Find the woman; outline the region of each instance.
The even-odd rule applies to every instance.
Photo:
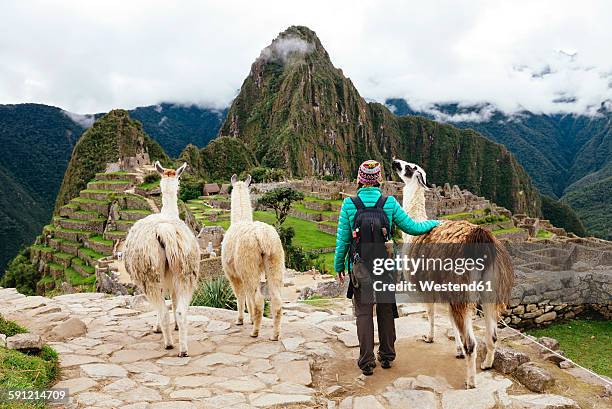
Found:
[[[416,223],[406,214],[394,197],[390,196],[385,198],[382,194],[380,187],[382,180],[380,162],[369,160],[360,165],[358,173],[358,186],[357,197],[345,199],[342,205],[338,224],[334,265],[340,279],[344,279],[345,268],[352,274],[347,296],[352,299],[356,317],[357,333],[360,346],[360,353],[358,364],[364,375],[372,375],[376,364],[374,353],[374,339],[373,308],[375,303],[378,325],[379,341],[378,359],[384,369],[390,368],[395,356],[395,332],[394,319],[398,316],[395,302],[376,303],[371,298],[365,295],[367,285],[355,289],[353,282],[358,274],[353,269],[353,259],[366,258],[367,254],[355,255],[355,245],[366,238],[362,229],[354,225],[357,217],[357,223],[361,223],[364,208],[368,208],[370,212],[368,223],[374,223],[372,218],[376,216],[376,212],[372,212],[373,208],[379,209],[381,218],[388,227],[380,229],[388,240],[391,236],[391,230],[394,225],[398,227],[404,232],[411,235],[426,234],[441,222],[430,220]],[[365,253],[376,245],[362,245],[361,253]],[[349,246],[353,249],[348,258]]]

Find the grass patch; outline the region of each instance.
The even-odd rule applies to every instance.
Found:
[[[106,245],[112,246],[115,243],[111,240],[107,240],[105,239],[100,235],[96,235],[89,238],[90,241]]]
[[[79,251],[83,254],[93,259],[93,260],[97,260],[103,257],[104,257],[104,255],[99,253],[94,250],[87,248],[83,248]]]
[[[546,230],[540,229],[537,231],[536,238],[539,238],[544,239],[551,238],[553,235],[554,234]]]
[[[87,277],[84,277],[75,270],[71,268],[67,268],[65,271],[65,275],[66,279],[71,285],[76,286],[90,286],[96,283],[96,279],[95,275],[91,275]]]
[[[58,252],[54,254],[54,257],[56,257],[63,260],[68,260],[74,257],[74,255],[68,253],[62,252]]]
[[[150,210],[138,209],[124,209],[126,210],[121,210],[121,212],[136,214],[141,214],[148,215],[152,213]]]
[[[440,217],[441,219],[450,220],[465,220],[473,218],[473,214],[468,212],[460,212],[462,213],[457,213],[445,215]]]
[[[0,334],[4,334],[8,337],[18,334],[23,333],[27,333],[28,331],[27,329],[12,321],[7,320],[2,316],[0,314]]]
[[[48,246],[40,245],[32,245],[31,248],[34,249],[38,250],[42,252],[53,252],[56,250]]]
[[[321,308],[325,308],[331,305],[332,303],[330,299],[328,298],[323,297],[319,295],[313,295],[307,299],[302,301],[301,302],[312,306]]]
[[[86,189],[81,191],[81,192],[92,193],[102,193],[111,194],[115,192],[111,190],[97,189]]]
[[[95,268],[86,264],[82,259],[76,257],[71,261],[71,265],[77,265],[89,274],[94,274],[95,272]]]
[[[335,253],[332,252],[328,253],[324,253],[319,255],[317,259],[321,264],[322,265],[317,266],[321,271],[321,269],[325,272],[329,274],[336,275],[334,267],[334,254]]]
[[[565,352],[565,355],[577,363],[605,376],[612,377],[612,366],[609,359],[612,355],[612,321],[581,319],[576,319],[564,322],[554,323],[546,327],[528,330],[527,333],[536,337],[547,336],[552,337],[558,340],[560,345],[560,349]]]
[[[53,385],[59,374],[58,355],[53,349],[48,346],[44,346],[41,351],[35,354],[28,354],[6,348],[0,347],[0,390],[13,389],[45,389]],[[28,332],[26,329],[11,321],[7,321],[0,314],[0,333],[10,336],[20,333],[24,333]],[[44,402],[33,403],[24,404],[0,404],[0,408],[45,408]]]
[[[139,185],[139,189],[140,188],[144,190],[151,190],[156,188],[159,187],[160,180],[156,180],[156,181],[149,182],[145,182]]]
[[[512,233],[523,231],[523,229],[522,228],[514,227],[513,228],[509,228],[503,229],[493,230],[491,233],[494,235],[499,235],[503,234]]]

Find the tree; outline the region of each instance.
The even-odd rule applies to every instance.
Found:
[[[287,217],[291,207],[294,202],[303,200],[305,195],[301,192],[289,187],[280,187],[271,190],[262,195],[258,201],[259,204],[267,208],[274,209],[276,216],[276,226],[279,227],[283,224]]]

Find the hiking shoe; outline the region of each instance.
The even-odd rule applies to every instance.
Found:
[[[388,369],[392,367],[392,362],[388,360],[381,360],[381,367],[384,369]]]
[[[373,375],[374,369],[376,366],[376,364],[375,363],[367,366],[362,369],[362,373],[366,376],[370,376]]]

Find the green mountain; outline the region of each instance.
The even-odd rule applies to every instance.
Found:
[[[432,106],[427,112],[414,110],[402,99],[390,99],[385,102],[398,115],[418,115],[451,123],[460,128],[473,129],[494,141],[504,144],[516,157],[529,174],[540,192],[569,204],[584,223],[589,233],[603,238],[612,239],[612,222],[609,216],[612,206],[609,199],[602,200],[605,196],[609,197],[612,190],[612,113],[609,102],[603,103],[595,115],[546,115],[524,111],[510,117],[490,105],[462,106],[458,104],[440,104]],[[571,222],[563,227],[575,224]]]
[[[354,176],[361,161],[372,157],[382,162],[389,178],[392,174],[390,164],[393,156],[421,163],[428,171],[428,179],[435,183],[449,182],[458,184],[514,211],[538,214],[540,210],[539,194],[524,170],[505,147],[493,142],[471,130],[463,130],[420,117],[399,117],[391,113],[384,105],[366,102],[359,94],[350,79],[346,78],[340,69],[334,67],[327,53],[314,32],[305,27],[293,26],[282,33],[264,50],[254,63],[220,130],[220,135],[237,139],[254,153],[256,165],[286,169],[291,176],[328,175],[339,178]],[[232,169],[235,173],[247,169]]]
[[[84,128],[68,117],[58,108],[35,104],[20,104],[16,105],[0,105],[0,143],[3,147],[3,153],[0,157],[0,275],[6,264],[17,252],[19,248],[31,242],[51,216],[54,201],[73,147]]]
[[[124,110],[113,110],[96,121],[79,139],[73,151],[54,205],[56,211],[86,188],[88,182],[94,178],[97,173],[104,171],[107,163],[116,162],[122,158],[133,157],[139,154],[147,153],[152,161],[158,160],[167,162],[167,156],[160,145],[143,132],[141,123],[130,118],[129,113]]]
[[[105,114],[87,115],[76,115],[55,107],[39,104],[16,104],[12,105],[0,105],[0,141],[6,154],[0,155],[0,195],[2,203],[0,210],[0,276],[9,259],[13,257],[19,248],[31,243],[51,217],[57,195],[75,144],[85,130]],[[201,107],[163,103],[129,111],[130,115],[142,123],[143,130],[160,144],[166,151],[176,157],[189,142],[203,147],[216,135],[225,115],[225,110],[218,111]],[[12,203],[20,203],[13,207]]]
[[[202,147],[207,145],[216,135],[226,115],[226,109],[218,110],[200,107],[196,105],[185,105],[162,103],[157,105],[142,107],[129,111],[131,117],[141,122],[146,133],[159,143],[170,156],[177,157],[185,147],[189,143]]]

